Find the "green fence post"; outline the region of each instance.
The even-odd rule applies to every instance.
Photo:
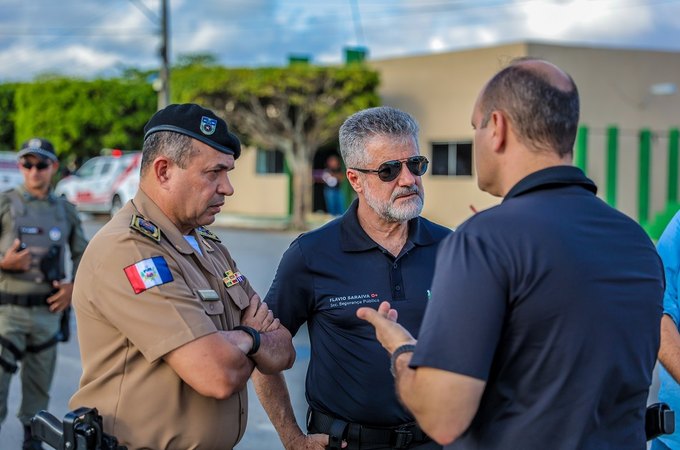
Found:
[[[678,181],[678,156],[679,132],[678,128],[673,128],[669,130],[668,157],[668,184],[667,199],[668,203],[677,203]]]
[[[579,127],[577,133],[575,153],[574,158],[574,165],[582,170],[585,174],[587,170],[587,151],[588,131],[588,127],[583,125]]]
[[[607,140],[606,183],[606,200],[609,205],[615,208],[617,199],[617,173],[618,151],[618,127],[614,126],[607,127]]]
[[[639,187],[638,220],[641,225],[646,225],[648,221],[649,217],[650,175],[651,144],[652,134],[649,129],[641,129],[639,136]]]

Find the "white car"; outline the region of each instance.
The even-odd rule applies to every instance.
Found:
[[[135,196],[139,183],[139,175],[141,160],[141,152],[135,152],[118,155],[94,157],[83,164],[74,174],[67,177],[58,182],[55,188],[55,195],[65,195],[67,199],[75,205],[79,211],[98,214],[114,214],[129,200]]]
[[[0,151],[0,192],[11,189],[20,184],[23,183],[23,176],[18,166],[17,153],[10,151]]]

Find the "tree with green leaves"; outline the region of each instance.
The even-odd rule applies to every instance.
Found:
[[[102,148],[116,148],[131,149],[140,148],[143,137],[142,126],[156,110],[156,94],[146,81],[130,79],[99,79],[90,81],[57,77],[17,85],[14,99],[14,107],[15,143],[18,147],[22,141],[34,136],[49,138],[54,144],[60,156],[87,158],[99,154]]]
[[[18,84],[14,83],[9,83],[5,84],[0,84],[0,150],[15,150],[15,140],[14,136],[15,132],[14,121],[14,97]]]
[[[377,73],[360,64],[354,64],[338,67],[322,67],[305,64],[296,64],[283,68],[252,68],[230,69],[199,64],[190,64],[173,71],[173,97],[180,102],[194,102],[210,108],[223,117],[247,143],[268,150],[282,150],[292,175],[293,201],[291,227],[303,230],[306,226],[306,215],[311,210],[312,190],[312,161],[317,150],[325,143],[336,137],[339,127],[347,116],[359,110],[380,104],[377,90],[379,78]]]

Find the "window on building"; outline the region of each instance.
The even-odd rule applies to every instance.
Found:
[[[472,176],[472,142],[438,142],[432,144],[432,160],[431,165],[432,175],[459,176]]]
[[[282,151],[278,150],[269,150],[257,149],[256,164],[256,173],[266,174],[284,173],[284,155]]]

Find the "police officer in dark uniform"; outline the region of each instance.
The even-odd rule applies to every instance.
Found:
[[[50,385],[53,377],[56,360],[56,343],[68,337],[68,317],[73,284],[65,279],[65,247],[69,245],[74,273],[87,244],[76,209],[62,197],[56,197],[51,190],[51,180],[59,165],[53,145],[45,139],[33,138],[24,143],[18,154],[19,167],[24,177],[24,184],[0,194],[0,424],[6,418],[9,387],[12,375],[20,370],[23,395],[18,416],[24,427],[23,449],[40,449],[42,444],[30,434],[30,418],[48,406]]]

